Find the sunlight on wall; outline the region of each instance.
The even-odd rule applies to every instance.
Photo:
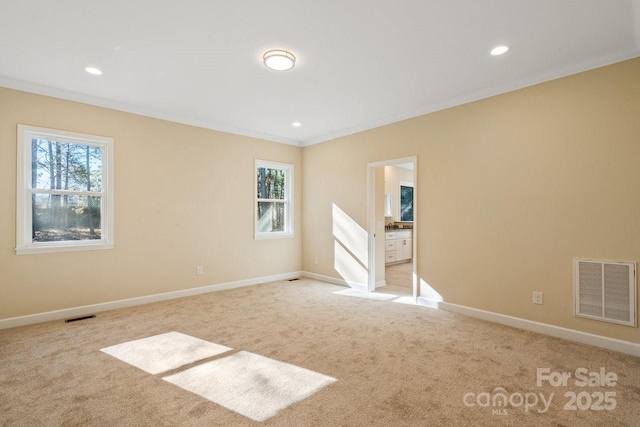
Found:
[[[439,308],[439,303],[444,301],[443,297],[432,287],[428,283],[422,279],[420,279],[420,298],[421,305],[423,305],[434,308]]]
[[[366,291],[368,288],[368,236],[366,231],[342,210],[333,203],[332,213],[333,223],[333,234],[335,238],[334,247],[334,268],[343,279],[353,288]]]
[[[353,254],[362,265],[366,268],[368,267],[368,235],[366,231],[342,210],[333,203],[333,235],[347,250]]]
[[[361,290],[367,290],[367,284],[368,280],[367,273],[367,269],[358,262],[337,240],[334,243],[334,268],[347,283],[350,287]]]

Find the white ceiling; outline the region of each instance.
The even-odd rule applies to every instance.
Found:
[[[264,139],[304,146],[604,65],[640,55],[640,0],[328,0],[320,1],[298,0],[107,0],[0,0],[0,85]],[[291,72],[273,72],[262,66],[262,53],[275,48],[290,50],[299,60]],[[512,50],[500,57],[490,57],[489,50],[499,44],[509,44]],[[91,76],[83,70],[87,65],[103,69],[103,76]],[[296,120],[303,124],[297,129],[290,125]]]

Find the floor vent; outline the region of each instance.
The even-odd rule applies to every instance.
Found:
[[[95,318],[97,316],[95,315],[86,315],[88,316],[83,316],[75,318],[67,319],[63,322],[67,323],[74,322],[87,319]]]
[[[581,317],[630,326],[637,326],[637,306],[636,263],[574,259],[574,315]]]
[[[295,278],[287,280],[291,282],[292,281],[296,281],[300,279],[298,278]]]

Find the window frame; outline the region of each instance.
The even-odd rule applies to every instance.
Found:
[[[399,181],[399,187],[398,214],[399,222],[414,222],[415,219],[413,210],[414,204],[414,183],[406,181]],[[402,220],[402,187],[412,188],[411,197],[411,208],[412,220]]]
[[[113,138],[27,125],[18,124],[17,135],[17,175],[16,220],[16,246],[15,250],[18,255],[29,254],[110,249],[114,248],[114,205]],[[32,194],[51,194],[49,190],[41,192],[33,188],[31,179],[32,167],[31,159],[32,149],[32,142],[34,138],[66,143],[99,147],[102,151],[102,186],[101,191],[90,191],[101,197],[101,238],[92,240],[55,241],[49,242],[33,242],[32,237],[33,218],[32,213]],[[65,194],[83,193],[75,190],[56,190],[56,193]]]
[[[253,208],[254,212],[254,240],[270,239],[289,238],[294,237],[294,202],[293,198],[294,178],[294,165],[291,164],[255,159],[253,176],[254,198]],[[285,199],[281,200],[263,199],[258,199],[258,190],[257,185],[259,168],[278,169],[285,171]],[[258,231],[258,204],[261,202],[269,202],[284,203],[285,207],[285,230],[280,232],[262,232]]]

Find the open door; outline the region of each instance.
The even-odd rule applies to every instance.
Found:
[[[400,240],[406,245],[411,245],[412,269],[411,279],[412,287],[411,294],[416,301],[418,296],[418,264],[417,260],[418,214],[418,191],[417,168],[417,156],[393,159],[368,164],[367,173],[368,187],[367,204],[368,260],[368,290],[373,293],[376,289],[376,284],[385,284],[384,270],[385,264],[385,221],[384,214],[386,210],[389,196],[385,196],[384,180],[380,180],[380,170],[384,170],[385,166],[404,166],[412,169],[412,181],[413,185],[412,192],[412,206],[413,226],[410,240]],[[400,195],[401,189],[399,184],[395,202],[391,199],[391,206],[397,206],[399,216],[400,204]],[[408,182],[404,182],[405,188]],[[407,219],[406,213],[403,219]],[[409,250],[405,246],[404,251]]]

